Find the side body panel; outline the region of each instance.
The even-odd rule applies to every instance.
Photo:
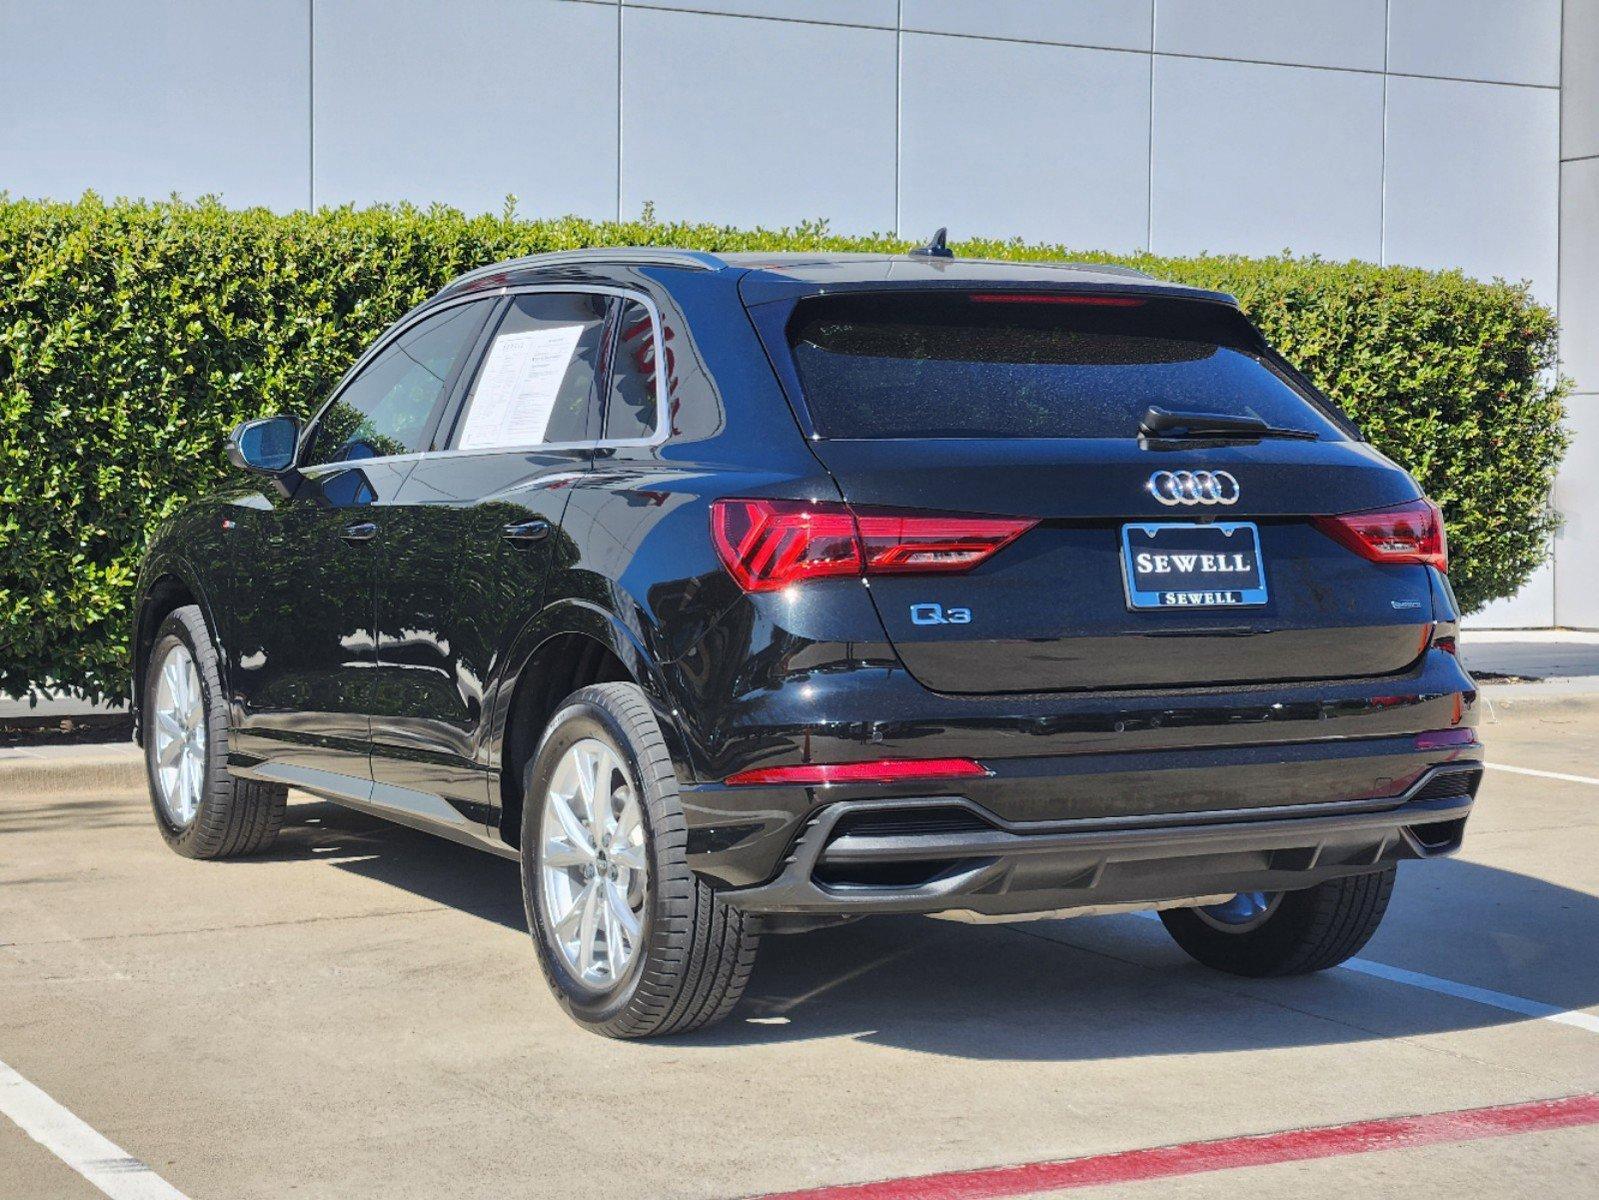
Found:
[[[238,560],[249,565],[224,604],[232,651],[230,694],[234,723],[233,752],[313,771],[368,780],[375,635],[373,608],[376,556],[384,516],[414,463],[376,459],[331,470],[321,469],[303,479],[291,499],[264,489],[256,503],[238,508],[234,533]]]
[[[442,796],[462,820],[481,832],[490,819],[491,778],[483,757],[486,688],[499,670],[505,639],[539,613],[545,578],[553,563],[569,561],[575,553],[561,526],[571,482],[588,468],[591,451],[577,449],[507,454],[453,454],[423,457],[405,485],[383,548],[378,606],[378,644],[373,725],[373,772],[379,795],[405,804],[407,790]],[[505,529],[541,522],[541,537],[510,541]]]

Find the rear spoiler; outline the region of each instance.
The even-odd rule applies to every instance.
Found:
[[[739,293],[747,308],[827,294],[904,291],[989,291],[1121,295],[1142,299],[1171,299],[1216,304],[1238,309],[1238,300],[1231,294],[1157,281],[1134,275],[1084,278],[1082,273],[1062,269],[1060,281],[1017,280],[1013,274],[996,269],[991,279],[965,272],[948,279],[929,279],[925,270],[915,272],[914,277],[895,279],[891,266],[880,279],[821,282],[753,269],[739,279]]]

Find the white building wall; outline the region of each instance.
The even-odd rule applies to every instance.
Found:
[[[407,199],[495,211],[513,193],[524,215],[634,216],[650,201],[660,217],[771,225],[826,217],[835,231],[1009,235],[1106,251],[1316,253],[1523,278],[1566,315],[1565,368],[1578,378],[1572,457],[1557,495],[1566,516],[1556,565],[1475,623],[1599,626],[1599,489],[1576,486],[1599,458],[1599,0],[622,0],[7,0],[0,4],[0,186],[19,196],[217,194],[230,205],[298,206]]]
[[[1575,379],[1576,393],[1568,404],[1574,437],[1554,498],[1566,521],[1556,541],[1555,617],[1558,624],[1599,629],[1599,440],[1599,0],[1565,0],[1562,75],[1559,282],[1563,370]]]

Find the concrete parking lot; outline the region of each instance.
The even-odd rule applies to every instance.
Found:
[[[645,1196],[719,1198],[1074,1158],[1177,1144],[1599,1093],[1599,698],[1499,690],[1484,732],[1493,764],[1459,859],[1405,867],[1388,920],[1354,967],[1287,982],[1234,980],[1189,963],[1153,920],[1132,916],[989,927],[896,917],[766,943],[748,997],[727,1024],[687,1038],[639,1044],[610,1043],[577,1030],[547,995],[525,936],[514,865],[301,797],[276,852],[257,860],[199,864],[174,857],[155,834],[142,790],[114,784],[67,792],[0,782],[0,1062],[153,1173],[113,1161],[106,1170],[177,1189],[123,1194],[205,1197]],[[1089,1195],[1592,1195],[1599,1172],[1599,1125],[1589,1118],[1398,1148],[1117,1184]],[[42,1200],[96,1195],[93,1185],[12,1122],[0,1118],[0,1196]],[[914,1182],[869,1196],[1017,1194]],[[1447,1116],[1428,1129],[1470,1129]]]

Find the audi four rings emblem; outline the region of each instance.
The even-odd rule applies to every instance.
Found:
[[[1241,490],[1236,478],[1227,471],[1173,471],[1161,470],[1151,475],[1145,487],[1162,505],[1232,505],[1238,501]]]

